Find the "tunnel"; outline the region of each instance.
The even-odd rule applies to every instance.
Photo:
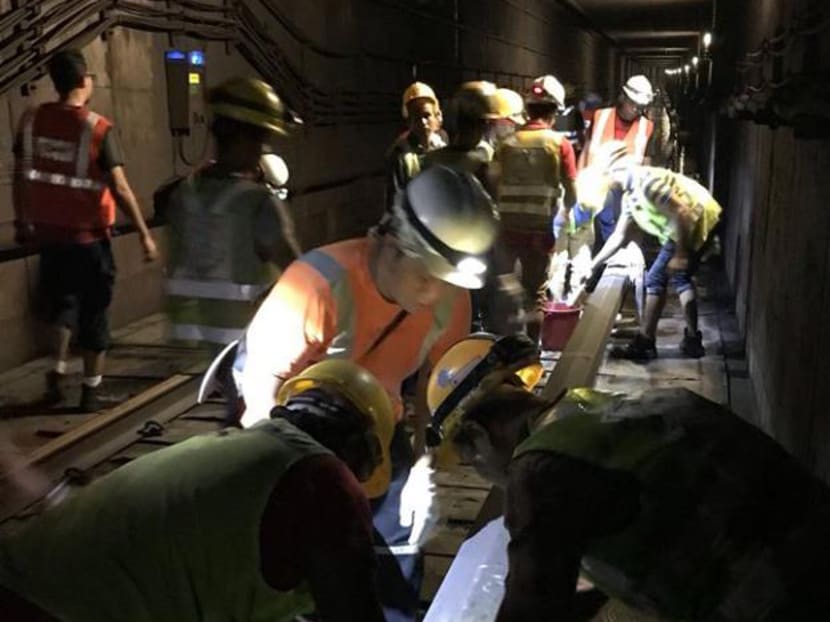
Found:
[[[551,400],[580,385],[619,395],[683,387],[722,406],[784,450],[794,466],[816,482],[830,483],[830,324],[830,174],[830,86],[830,6],[823,0],[20,0],[0,0],[0,373],[0,531],[20,525],[67,495],[139,458],[227,424],[227,404],[242,398],[242,364],[260,355],[256,345],[272,339],[274,352],[297,340],[278,336],[287,316],[257,323],[252,310],[238,327],[247,335],[234,364],[213,359],[232,338],[204,350],[171,337],[174,303],[194,291],[196,277],[175,273],[176,258],[191,250],[211,265],[224,261],[211,245],[233,241],[241,221],[206,210],[198,225],[222,232],[202,239],[197,227],[182,238],[168,206],[172,196],[216,164],[217,152],[237,138],[252,117],[237,117],[222,130],[221,96],[236,107],[255,89],[282,115],[266,150],[275,170],[259,164],[257,176],[231,175],[273,193],[274,212],[255,220],[248,238],[266,239],[268,226],[290,242],[254,292],[223,294],[227,306],[243,300],[267,307],[281,287],[321,288],[346,269],[317,250],[347,240],[384,238],[395,218],[419,218],[411,244],[429,244],[455,268],[499,263],[475,238],[476,221],[466,220],[471,245],[458,252],[439,232],[445,212],[433,207],[419,217],[415,181],[390,187],[390,154],[413,132],[408,101],[433,101],[440,146],[459,149],[463,90],[510,89],[532,110],[533,93],[547,95],[551,78],[564,95],[547,127],[572,160],[576,214],[586,205],[578,176],[599,148],[599,133],[620,130],[602,111],[619,110],[644,79],[650,96],[635,109],[650,133],[648,155],[639,164],[691,182],[718,211],[693,253],[696,272],[688,287],[675,280],[679,237],[665,257],[665,240],[647,228],[634,236],[636,253],[591,269],[570,291],[573,314],[556,315],[552,298],[538,313],[539,329],[529,334],[541,353],[537,393]],[[505,507],[504,497],[465,463],[438,475],[439,530],[425,550],[416,619],[429,621],[494,620],[499,603],[486,581],[504,584],[506,532],[492,526]],[[295,327],[297,337],[316,347],[269,377],[279,392],[308,365],[358,348],[367,362],[393,343],[398,356],[381,366],[380,384],[399,371],[409,379],[389,389],[397,415],[412,424],[428,379],[400,371],[418,357],[414,372],[437,352],[438,334],[460,317],[455,306],[419,340],[395,334],[419,326],[420,301],[409,307],[382,291],[350,281],[360,291],[348,313],[338,309],[343,285],[318,304],[319,325]],[[54,241],[20,234],[29,225],[21,196],[39,182],[38,211],[70,223],[78,194],[111,187],[113,217],[93,239],[107,248],[104,268],[76,267],[85,293],[95,269],[109,282],[97,330],[106,333],[92,363],[86,329],[65,334],[68,359],[55,356],[55,337],[44,317],[44,264],[51,264],[51,288],[67,287],[68,259],[43,250]],[[79,53],[91,97],[78,109],[91,112],[92,170],[111,157],[119,173],[67,173],[76,146],[60,127],[45,139],[41,113],[60,99],[50,69],[67,49]],[[613,352],[644,335],[656,261],[668,264],[668,299],[639,361],[615,361]],[[474,183],[501,216],[500,244],[507,226],[505,180],[478,175]],[[542,271],[551,278],[557,227],[557,206],[547,220]],[[240,382],[224,403],[198,389],[206,372],[219,383]],[[108,398],[85,413],[75,404],[100,383]],[[524,285],[525,300],[536,295],[524,282],[531,268],[510,260],[509,272]],[[474,318],[495,296],[485,287],[471,298]],[[600,253],[599,204],[591,219],[592,253]],[[684,295],[686,286],[696,292],[693,335]],[[50,403],[45,400],[58,376],[71,386]],[[429,440],[429,430],[415,431],[411,439],[417,454]],[[556,182],[554,206],[570,201],[569,188]],[[0,606],[13,595],[0,565]],[[31,164],[32,156],[57,163],[44,174]],[[500,140],[491,135],[488,159],[499,162]],[[468,321],[463,336],[479,331],[505,332]],[[353,339],[346,325],[367,330],[372,338]],[[294,259],[320,272],[290,272]],[[321,346],[317,334],[326,329],[338,334]],[[355,619],[326,612],[319,620]],[[683,210],[665,222],[686,222]],[[388,292],[407,287],[391,278]],[[573,256],[567,273],[576,280]],[[404,245],[403,258],[418,256]]]

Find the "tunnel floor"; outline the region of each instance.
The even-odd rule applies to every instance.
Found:
[[[729,405],[736,412],[753,422],[754,409],[743,352],[722,275],[717,267],[704,265],[698,278],[700,301],[700,322],[706,353],[702,359],[687,359],[680,354],[678,346],[683,334],[683,318],[676,297],[670,294],[666,309],[658,327],[657,358],[644,364],[604,357],[595,385],[597,389],[630,393],[654,387],[686,387],[715,401]],[[199,375],[205,368],[208,360],[199,352],[167,345],[164,340],[167,330],[165,316],[156,313],[115,332],[113,346],[107,358],[104,392],[118,404],[140,395],[175,374]],[[22,457],[27,455],[83,423],[101,415],[80,414],[74,407],[78,399],[78,389],[69,392],[64,403],[46,408],[38,402],[45,389],[45,374],[50,365],[50,358],[42,358],[0,375],[0,437],[10,440],[15,452]],[[425,548],[425,580],[421,591],[425,609],[431,601],[459,548],[474,524],[491,487],[466,465],[441,472],[439,479],[439,501],[442,520]],[[632,296],[628,294],[607,347],[621,343],[636,330],[637,322]],[[70,365],[69,385],[80,385],[80,359],[73,358]],[[544,367],[550,372],[559,357],[559,352],[543,352]]]

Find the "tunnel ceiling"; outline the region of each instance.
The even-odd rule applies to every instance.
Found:
[[[712,0],[565,0],[585,16],[593,26],[615,41],[630,58],[643,64],[656,65],[673,65],[697,53],[700,34],[710,28],[712,20]]]

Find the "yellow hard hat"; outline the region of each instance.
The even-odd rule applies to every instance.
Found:
[[[318,389],[334,393],[350,402],[358,411],[366,416],[371,423],[378,438],[382,451],[382,461],[367,481],[363,483],[364,490],[369,498],[375,498],[385,493],[388,488],[391,477],[390,447],[395,424],[394,409],[389,395],[376,378],[369,372],[355,363],[344,359],[328,359],[310,366],[300,373],[284,382],[278,392],[276,400],[278,405],[284,405],[293,397],[311,389]]]
[[[432,88],[426,84],[421,82],[414,82],[405,89],[402,99],[402,117],[407,120],[409,116],[408,105],[413,100],[422,98],[431,100],[437,109],[440,107],[438,100]]]
[[[496,94],[499,118],[508,119],[517,124],[521,125],[526,122],[526,118],[523,98],[518,92],[505,88],[498,88]]]
[[[476,333],[458,342],[446,351],[433,369],[427,387],[427,402],[431,415],[431,421],[427,433],[427,443],[432,446],[440,445],[444,439],[452,439],[464,413],[468,411],[492,390],[514,375],[528,391],[533,389],[542,377],[543,369],[539,359],[539,351],[535,344],[523,334],[501,337],[488,333]]]
[[[216,116],[228,118],[262,128],[280,135],[286,135],[290,126],[301,124],[302,120],[287,108],[271,86],[259,79],[238,77],[230,79],[211,90],[208,94],[208,102],[211,112]]]
[[[471,118],[492,120],[501,118],[500,113],[496,87],[494,83],[486,81],[470,81],[462,84],[453,99],[455,114]]]

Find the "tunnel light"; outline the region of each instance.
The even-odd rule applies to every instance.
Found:
[[[684,67],[684,72],[688,74],[690,70],[690,65],[688,64],[687,63]]]
[[[691,62],[694,67],[697,67],[699,63],[699,58],[698,56],[694,56],[693,58],[692,56]]]
[[[704,49],[709,50],[707,49],[711,46],[712,40],[712,34],[709,32],[705,32],[702,38],[702,42]]]

